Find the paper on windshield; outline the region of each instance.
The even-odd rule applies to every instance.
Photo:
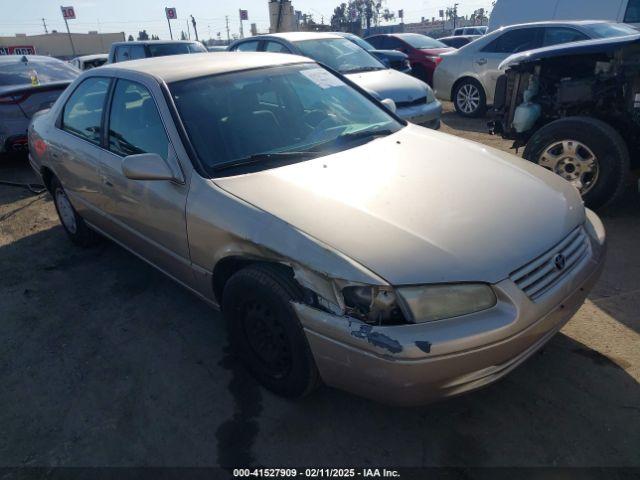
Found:
[[[325,89],[333,87],[337,87],[342,85],[342,83],[337,77],[325,70],[321,68],[316,68],[312,69],[302,70],[301,73],[321,88]]]

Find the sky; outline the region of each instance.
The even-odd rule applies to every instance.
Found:
[[[37,34],[44,33],[43,17],[49,30],[66,31],[61,14],[60,5],[75,7],[77,19],[68,21],[71,32],[87,33],[90,29],[105,33],[122,31],[137,36],[138,31],[145,29],[149,35],[156,34],[163,39],[169,39],[169,32],[163,7],[176,7],[178,19],[171,21],[175,39],[181,30],[187,31],[187,20],[191,14],[195,17],[200,38],[215,38],[218,32],[226,39],[225,16],[229,16],[229,27],[232,33],[238,33],[239,28],[238,9],[248,9],[249,21],[244,21],[244,33],[248,34],[251,23],[256,23],[259,31],[265,31],[268,27],[268,0],[0,0],[0,4],[13,4],[12,8],[0,8],[0,36],[11,36],[16,33]],[[398,9],[404,9],[406,23],[420,21],[421,17],[431,18],[438,15],[439,10],[453,5],[454,0],[382,0],[386,7],[397,13]],[[313,15],[315,21],[328,23],[334,8],[343,0],[293,0],[294,9]],[[479,8],[490,9],[491,0],[456,0],[459,4],[459,15],[467,15]]]

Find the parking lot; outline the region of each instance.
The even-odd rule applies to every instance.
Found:
[[[609,234],[609,254],[603,276],[580,311],[545,348],[503,380],[479,392],[419,408],[388,407],[325,387],[299,402],[286,401],[260,388],[240,367],[227,347],[222,316],[137,258],[107,241],[92,249],[80,249],[71,245],[58,221],[51,198],[46,194],[34,195],[24,189],[0,186],[0,460],[1,466],[84,465],[210,466],[214,465],[325,466],[640,466],[640,197],[631,184],[622,202],[601,214]],[[455,116],[447,105],[442,131],[509,151],[510,143],[486,133],[486,119],[470,120]],[[22,182],[34,180],[25,162],[18,159],[0,164],[0,180]]]

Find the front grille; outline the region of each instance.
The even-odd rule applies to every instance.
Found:
[[[590,244],[582,226],[578,227],[561,242],[544,254],[510,274],[510,278],[532,301],[537,299],[559,282],[583,259],[591,254]],[[562,263],[559,254],[564,258],[564,267],[559,269],[557,263]]]
[[[421,105],[426,103],[427,101],[427,97],[426,96],[410,101],[400,102],[396,102],[396,107],[399,108],[404,108]]]

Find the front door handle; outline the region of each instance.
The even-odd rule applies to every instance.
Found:
[[[487,63],[487,59],[486,58],[483,58],[476,60],[476,63],[479,65],[485,65]]]

